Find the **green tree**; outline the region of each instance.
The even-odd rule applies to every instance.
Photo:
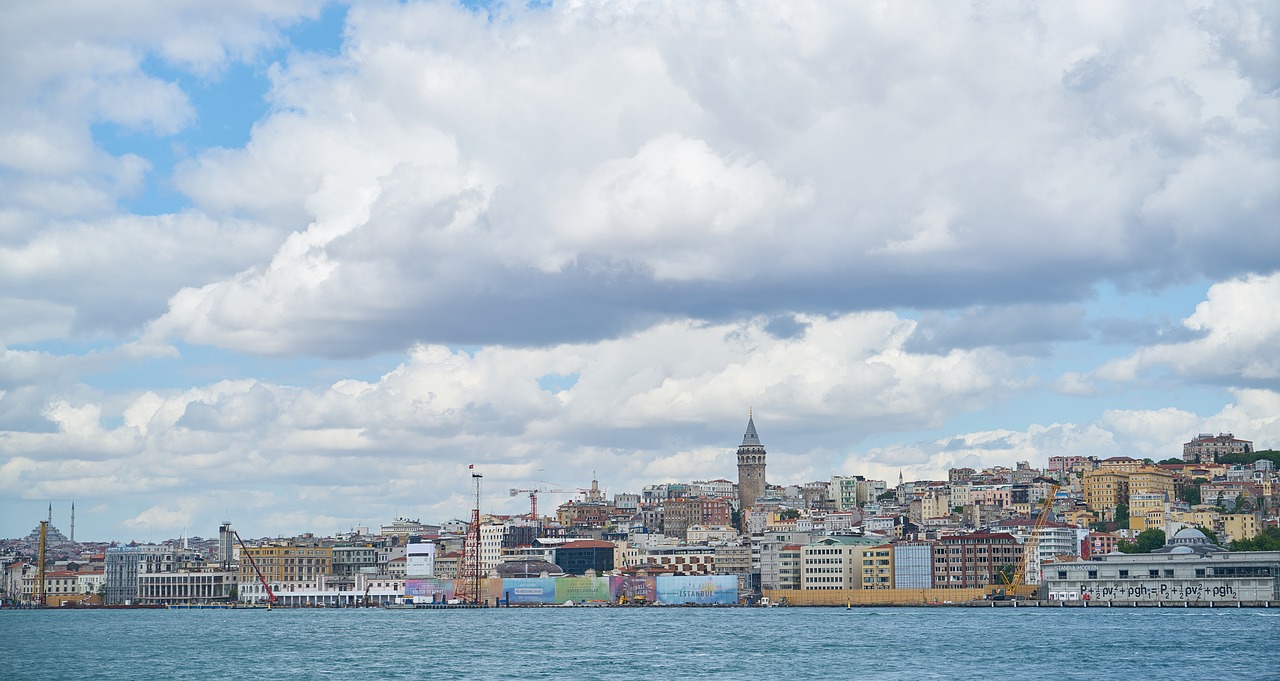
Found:
[[[1192,506],[1201,504],[1201,497],[1200,490],[1198,485],[1188,485],[1182,490],[1181,499]]]
[[[1236,497],[1233,508],[1233,513],[1241,513],[1253,511],[1253,505],[1251,499],[1248,495],[1241,494]]]
[[[1012,584],[1016,570],[1016,566],[1012,564],[1004,564],[997,567],[995,576],[997,584]]]
[[[1228,548],[1232,551],[1280,551],[1280,528],[1268,527],[1257,536],[1251,539],[1236,540],[1231,542]]]
[[[877,501],[890,501],[896,499],[896,493],[891,491],[882,494],[877,497]]]
[[[1218,462],[1221,463],[1241,465],[1246,464],[1250,464],[1263,459],[1270,460],[1280,469],[1280,451],[1272,450],[1264,450],[1253,452],[1228,454],[1220,456]]]
[[[1214,505],[1220,509],[1224,510],[1226,509],[1226,505],[1224,492],[1220,491],[1219,492],[1216,499]]]
[[[1183,459],[1175,457],[1165,459],[1157,463],[1162,465],[1173,464],[1181,464],[1186,463]]]
[[[1155,529],[1150,529],[1139,533],[1134,542],[1123,541],[1118,543],[1117,549],[1124,553],[1149,553],[1158,548],[1163,547],[1166,543],[1166,536],[1163,530]]]
[[[798,509],[792,509],[788,508],[783,510],[778,517],[782,520],[794,520],[799,518],[801,514]]]
[[[1117,504],[1115,508],[1115,522],[1122,527],[1128,524],[1129,520],[1129,507],[1125,504]]]

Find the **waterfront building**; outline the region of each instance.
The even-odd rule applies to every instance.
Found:
[[[783,563],[781,554],[787,545],[806,545],[814,538],[809,532],[789,531],[774,531],[752,535],[753,571],[759,573],[761,589],[790,588],[781,586]],[[794,588],[800,588],[798,582]]]
[[[1022,548],[1012,534],[977,532],[970,534],[940,538],[934,545],[934,588],[964,588],[983,587],[1000,582],[995,573],[1004,566],[1015,566],[1022,558]]]
[[[762,578],[762,589],[786,589],[797,590],[801,588],[802,582],[802,554],[803,546],[799,544],[785,544],[780,546],[777,555],[777,577],[766,586]]]
[[[323,577],[332,575],[333,547],[320,546],[316,541],[273,542],[258,546],[250,546],[245,549],[238,567],[237,586],[239,600],[250,602],[266,599],[266,594],[253,567],[255,563],[263,578],[270,584],[273,591],[279,593],[311,588]],[[245,555],[253,557],[253,562],[245,559]]]
[[[801,590],[833,590],[862,588],[863,570],[863,555],[866,549],[883,544],[883,537],[827,536],[804,546],[801,552]]]
[[[759,438],[754,425],[753,417],[749,414],[749,419],[742,443],[737,450],[739,507],[743,511],[751,511],[759,498],[765,496],[766,480],[766,451]]]
[[[138,574],[143,573],[152,574],[173,572],[183,566],[200,561],[201,557],[197,552],[165,545],[131,545],[107,547],[105,554],[104,581],[105,587],[104,604],[109,605],[126,605],[135,603],[138,596]]]
[[[1141,602],[1186,603],[1196,602],[1261,603],[1280,601],[1280,552],[1229,552],[1211,544],[1202,533],[1190,528],[1183,530],[1162,550],[1148,554],[1109,554],[1090,561],[1052,563],[1045,567],[1045,579],[1040,596],[1045,599],[1125,603]]]
[[[903,589],[921,589],[933,587],[933,580],[932,556],[933,554],[932,543],[925,541],[905,541],[892,543],[892,562],[894,574],[894,588]]]
[[[136,602],[145,605],[193,604],[230,600],[233,588],[237,587],[237,572],[218,569],[215,564],[209,567],[193,564],[183,566],[171,572],[147,572],[145,563],[139,572]]]
[[[1253,443],[1249,441],[1235,438],[1232,433],[1221,433],[1215,436],[1210,433],[1201,433],[1190,441],[1183,444],[1183,457],[1184,461],[1195,463],[1215,463],[1219,457],[1227,454],[1248,453],[1253,451]]]
[[[894,577],[895,573],[893,562],[894,555],[893,546],[888,544],[865,548],[862,555],[861,589],[894,589]]]

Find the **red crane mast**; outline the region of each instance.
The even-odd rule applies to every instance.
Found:
[[[246,546],[236,530],[232,530],[233,533],[242,550],[243,555],[247,557],[257,577],[263,586],[267,595],[268,606],[276,604],[277,598],[256,562],[251,553],[249,553]]]

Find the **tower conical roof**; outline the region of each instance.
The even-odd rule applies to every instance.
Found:
[[[749,419],[743,439],[742,446],[762,446],[755,427],[753,421],[753,417],[749,416]]]

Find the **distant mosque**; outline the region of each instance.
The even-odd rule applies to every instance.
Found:
[[[749,418],[743,440],[737,451],[739,507],[744,511],[752,509],[759,498],[765,495],[766,483],[766,451],[758,436],[751,411],[749,409]]]

